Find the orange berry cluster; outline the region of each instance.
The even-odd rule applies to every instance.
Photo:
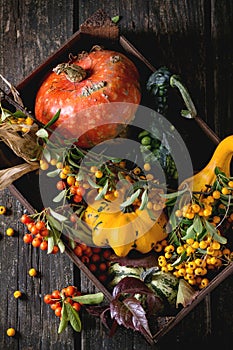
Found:
[[[24,235],[23,240],[26,244],[31,244],[33,247],[38,248],[38,246],[41,250],[46,251],[48,248],[48,242],[47,240],[49,235],[49,231],[46,226],[45,222],[41,220],[35,221],[29,216],[29,215],[25,214],[21,217],[20,221],[27,226],[27,228],[29,232]],[[58,246],[54,245],[53,249],[52,254],[56,254],[59,250]]]
[[[57,317],[61,317],[62,307],[62,303],[68,303],[72,305],[73,309],[79,312],[81,308],[81,304],[72,300],[73,297],[82,295],[80,291],[78,291],[77,287],[71,285],[65,288],[63,288],[60,292],[59,290],[55,290],[50,294],[46,294],[44,297],[44,303],[49,304],[51,308],[54,312]]]
[[[106,283],[108,280],[108,268],[109,264],[108,260],[110,256],[112,253],[111,249],[106,248],[92,247],[87,246],[85,243],[76,243],[76,247],[73,250],[75,254],[89,269],[102,283]]]

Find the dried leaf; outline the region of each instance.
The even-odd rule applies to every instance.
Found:
[[[2,190],[9,186],[11,184],[16,180],[18,179],[29,172],[33,171],[39,168],[39,164],[37,163],[32,164],[26,163],[24,163],[13,167],[1,170],[0,171],[0,190]]]

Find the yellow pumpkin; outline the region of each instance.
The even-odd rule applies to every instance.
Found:
[[[88,224],[92,231],[92,239],[94,244],[98,246],[111,246],[115,253],[117,255],[122,257],[127,255],[133,249],[143,253],[149,252],[157,242],[162,240],[167,237],[166,226],[168,222],[164,212],[159,213],[157,218],[153,220],[146,209],[142,210],[128,211],[122,211],[120,207],[120,202],[119,198],[111,202],[104,199],[95,201],[89,204],[84,213],[84,221]]]
[[[207,165],[199,172],[193,176],[187,179],[181,184],[180,189],[186,184],[191,188],[193,192],[199,192],[208,190],[207,186],[211,186],[214,182],[216,180],[216,176],[214,170],[217,167],[226,174],[228,178],[230,175],[230,166],[233,154],[233,135],[230,135],[222,140],[217,146],[214,152],[212,157]]]

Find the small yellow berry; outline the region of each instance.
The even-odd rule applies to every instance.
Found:
[[[231,191],[227,188],[225,187],[223,187],[221,191],[223,193],[221,194],[228,195],[229,195]]]
[[[13,297],[17,299],[20,298],[22,295],[21,291],[17,290],[18,291],[15,291],[13,295],[15,296]]]
[[[145,171],[150,171],[151,169],[151,165],[149,163],[145,163],[143,167]]]
[[[214,192],[213,190],[212,197],[215,199],[219,199],[220,197],[220,191],[216,190]]]
[[[197,204],[193,204],[192,203],[191,208],[194,213],[198,213],[200,210],[201,209],[199,205]]]
[[[215,241],[213,241],[212,246],[211,244],[212,249],[217,250],[219,250],[221,246],[219,242]]]
[[[232,188],[233,190],[233,181],[229,181],[228,184],[228,186]]]
[[[57,162],[56,165],[57,169],[62,169],[63,167],[63,163],[61,162]]]
[[[176,217],[182,217],[182,211],[180,210],[176,210],[175,213]]]
[[[8,328],[6,332],[9,337],[13,337],[16,333],[15,329],[13,328]]]
[[[14,235],[14,229],[12,228],[7,228],[6,233],[6,235],[10,237]]]
[[[209,280],[207,278],[203,278],[201,281],[200,286],[199,286],[201,289],[206,287],[209,283]]]
[[[98,178],[102,178],[103,174],[102,171],[98,170],[95,172],[95,177]]]
[[[199,248],[202,249],[206,249],[208,245],[207,241],[202,241],[200,242],[199,243]]]
[[[0,215],[2,215],[6,213],[6,207],[2,205],[0,207]]]
[[[37,274],[37,272],[35,268],[31,268],[31,270],[30,268],[28,272],[31,277],[35,277]]]
[[[53,166],[55,166],[57,164],[57,160],[53,158],[53,159],[50,160],[50,164]]]
[[[27,117],[25,121],[25,124],[28,125],[32,125],[34,121],[33,120],[31,117]]]
[[[40,169],[44,171],[48,169],[49,167],[48,163],[44,160],[40,160]]]

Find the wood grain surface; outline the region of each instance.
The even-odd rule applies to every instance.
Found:
[[[232,114],[233,97],[232,92],[232,62],[233,58],[232,39],[233,2],[228,0],[155,0],[147,1],[101,0],[80,1],[44,0],[0,0],[0,73],[15,86],[30,73],[72,35],[87,18],[101,7],[112,17],[120,14],[121,18],[119,23],[120,33],[126,36],[139,51],[157,68],[165,65],[173,72],[181,75],[193,98],[200,117],[222,138],[233,133]],[[22,238],[25,228],[18,220],[26,209],[6,190],[0,192],[0,205],[5,205],[8,209],[8,214],[0,217],[0,350],[61,349],[100,350],[139,350],[152,348],[140,334],[124,329],[119,328],[115,336],[111,338],[98,320],[82,312],[83,331],[75,334],[69,326],[61,336],[57,334],[58,322],[49,307],[43,303],[43,296],[55,289],[59,289],[69,284],[74,284],[81,287],[82,292],[93,292],[97,289],[73,264],[66,255],[49,255],[23,243]],[[208,297],[197,306],[192,312],[161,341],[153,346],[154,349],[182,348],[196,344],[198,349],[208,345],[215,349],[216,340],[221,340],[221,349],[228,349],[233,339],[233,280],[232,275]],[[16,337],[10,338],[5,335],[7,327],[14,327],[17,331]],[[25,298],[18,300],[14,299],[13,292],[18,289],[25,293]],[[38,277],[32,278],[27,274],[30,267],[35,267],[39,272]],[[17,233],[14,237],[6,237],[5,232],[7,227],[13,227]],[[201,147],[197,140],[192,141],[197,149]],[[6,87],[0,82],[1,87]]]

